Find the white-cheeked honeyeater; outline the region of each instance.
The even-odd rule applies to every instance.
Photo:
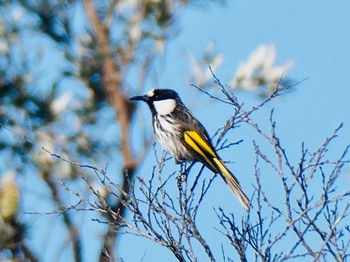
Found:
[[[155,135],[161,146],[174,157],[176,162],[180,163],[184,161],[199,161],[215,173],[219,173],[246,211],[250,205],[250,201],[242,190],[240,184],[236,178],[225,165],[214,149],[207,131],[201,123],[197,120],[183,103],[178,95],[174,90],[168,89],[153,89],[142,96],[136,96],[129,99],[132,100],[140,100],[146,102],[150,109],[152,114],[152,122]]]

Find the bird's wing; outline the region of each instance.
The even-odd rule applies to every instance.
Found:
[[[205,128],[191,113],[186,107],[177,108],[182,112],[178,112],[177,116],[181,116],[183,140],[184,145],[196,156],[196,158],[211,170],[216,173],[219,171],[217,166],[213,159],[215,158],[219,158],[217,155],[209,137],[208,133]]]
[[[230,188],[239,201],[246,210],[248,210],[250,203],[249,199],[244,193],[241,188],[236,178],[227,168],[224,164],[222,160],[218,157],[208,139],[205,138],[205,136],[196,131],[184,131],[184,140],[187,145],[197,154],[199,160],[215,173],[219,173]]]
[[[185,130],[184,133],[184,141],[188,148],[189,148],[197,155],[199,160],[214,172],[218,172],[218,169],[216,164],[214,160],[212,159],[218,159],[218,157],[210,142],[209,141],[204,135],[197,131],[191,130]]]

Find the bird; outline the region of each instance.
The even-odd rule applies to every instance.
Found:
[[[197,120],[183,102],[177,92],[172,89],[160,89],[156,88],[149,91],[144,95],[131,97],[129,101],[144,101],[148,106],[152,115],[152,124],[155,135],[162,148],[175,158],[175,162],[179,164],[190,161],[199,161],[214,173],[218,173],[223,179],[246,211],[250,206],[250,201],[242,189],[237,179],[231,171],[227,168],[222,160],[218,155],[212,143],[208,133],[204,126]]]

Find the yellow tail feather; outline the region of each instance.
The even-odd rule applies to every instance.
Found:
[[[248,198],[242,190],[237,180],[234,176],[226,167],[222,161],[216,158],[213,159],[217,166],[218,166],[220,175],[222,176],[226,183],[237,198],[245,210],[249,210],[248,209],[250,205],[250,202]]]
[[[247,211],[250,205],[250,201],[249,200],[242,190],[237,180],[233,174],[228,170],[224,164],[218,157],[215,152],[212,148],[210,144],[204,139],[195,131],[189,131],[184,131],[184,141],[196,152],[203,163],[214,172],[218,172],[222,177],[231,190],[238,199],[242,206],[243,206]]]

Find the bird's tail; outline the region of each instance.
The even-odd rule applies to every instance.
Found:
[[[242,190],[237,179],[236,178],[226,167],[222,161],[216,158],[213,159],[217,166],[219,170],[219,173],[222,177],[233,193],[239,201],[245,210],[249,210],[248,209],[250,205],[250,202],[248,198]]]

